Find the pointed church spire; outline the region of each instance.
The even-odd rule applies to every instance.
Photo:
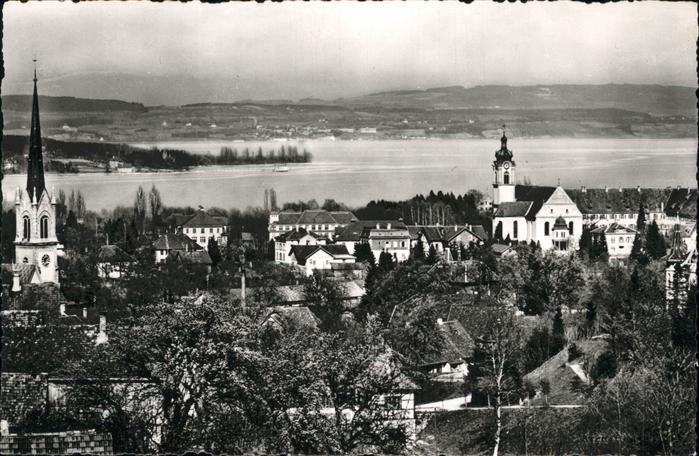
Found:
[[[32,112],[30,136],[28,164],[27,181],[27,185],[26,190],[29,195],[36,194],[37,198],[41,198],[45,188],[42,147],[38,99],[36,69],[36,59],[34,59],[35,68],[34,69],[34,84],[32,108]]]

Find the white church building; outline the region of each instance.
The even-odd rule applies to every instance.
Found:
[[[493,235],[502,239],[517,242],[538,243],[543,250],[554,249],[558,251],[576,250],[582,233],[583,223],[582,213],[561,186],[551,187],[524,185],[515,185],[516,165],[513,159],[513,152],[507,148],[507,137],[503,131],[500,149],[495,152],[495,160],[492,165],[494,174],[493,191],[493,206],[494,210]]]

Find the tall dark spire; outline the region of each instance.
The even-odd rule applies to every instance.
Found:
[[[512,161],[513,154],[512,151],[507,148],[507,138],[505,132],[505,125],[503,125],[503,134],[501,138],[501,148],[495,152],[496,161],[495,159],[495,165],[499,165],[505,161]]]
[[[36,195],[37,201],[41,196],[45,188],[42,147],[37,86],[36,65],[34,71],[34,84],[32,108],[32,114],[30,136],[27,178],[27,185],[26,189],[31,199]]]

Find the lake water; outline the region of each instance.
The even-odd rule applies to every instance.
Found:
[[[262,206],[265,188],[275,188],[279,202],[315,199],[321,202],[328,197],[352,206],[362,205],[373,199],[406,199],[429,190],[463,193],[474,188],[491,195],[491,164],[500,140],[471,139],[463,140],[342,141],[312,140],[293,142],[238,143],[217,141],[165,142],[138,145],[180,148],[196,153],[218,153],[221,146],[256,149],[261,145],[265,150],[291,144],[308,149],[313,155],[313,163],[289,165],[288,173],[274,173],[272,165],[225,166],[203,167],[184,172],[113,174],[46,175],[47,187],[67,191],[81,189],[89,208],[94,210],[132,204],[139,184],[147,188],[155,183],[166,205],[216,206],[224,208]],[[555,185],[559,179],[564,187],[642,186],[646,187],[687,186],[695,187],[697,141],[693,139],[514,139],[507,144],[514,153],[518,181],[527,178],[534,184]],[[9,175],[4,178],[2,189],[6,204],[13,201],[15,187],[25,185],[26,175]]]

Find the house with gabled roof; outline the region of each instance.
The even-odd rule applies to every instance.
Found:
[[[475,344],[472,338],[458,320],[444,321],[440,318],[436,321],[441,339],[438,350],[423,355],[416,367],[439,381],[454,382],[463,381],[468,374],[468,363],[473,355]]]
[[[620,259],[627,258],[630,254],[636,234],[635,230],[629,227],[615,223],[610,223],[612,224],[599,226],[590,231],[594,241],[604,235],[606,241],[607,249],[610,259]]]
[[[97,257],[97,270],[99,278],[120,279],[128,271],[129,267],[136,262],[135,258],[116,245],[105,245],[100,248]]]
[[[482,225],[462,225],[440,226],[415,225],[407,227],[411,237],[411,248],[414,248],[421,240],[426,256],[429,252],[431,247],[439,254],[449,261],[456,259],[460,256],[461,247],[467,248],[473,245],[479,245],[486,241],[488,237],[486,232]],[[453,249],[457,254],[452,254]]]
[[[357,258],[350,254],[344,245],[331,244],[329,245],[292,245],[290,249],[289,256],[292,265],[299,267],[308,275],[312,275],[314,270],[331,270],[334,264],[343,263],[355,263]]]
[[[203,250],[202,246],[185,235],[180,233],[174,234],[166,234],[162,235],[153,242],[152,246],[155,256],[155,263],[161,263],[165,261],[171,253],[178,251],[186,253]]]
[[[195,242],[199,244],[202,248],[206,248],[211,237],[220,245],[225,245],[227,242],[227,226],[228,222],[226,217],[218,216],[213,216],[201,210],[200,210],[183,223],[181,227],[181,232]]]
[[[281,234],[274,239],[275,245],[275,262],[287,264],[292,264],[291,260],[289,256],[291,246],[296,245],[323,245],[328,243],[329,239],[323,235],[311,232],[303,228],[299,228],[292,231],[285,232]]]
[[[270,213],[268,230],[269,232],[269,240],[273,240],[278,236],[286,232],[297,230],[302,228],[315,233],[321,236],[332,239],[337,228],[344,227],[353,222],[358,220],[352,212],[344,211],[307,210],[302,212],[294,212],[286,211]]]

